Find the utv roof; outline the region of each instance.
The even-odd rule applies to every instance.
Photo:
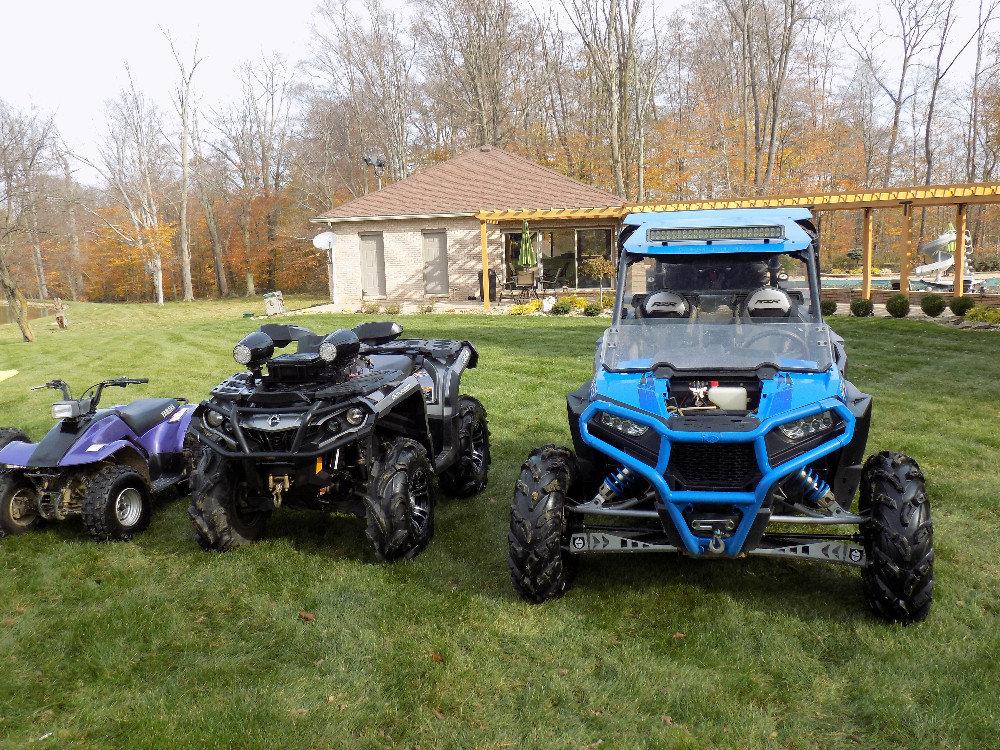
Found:
[[[628,252],[643,254],[711,254],[740,252],[763,253],[788,253],[807,249],[813,239],[806,227],[811,228],[812,212],[804,208],[762,208],[758,209],[726,209],[633,213],[624,218],[623,249]]]

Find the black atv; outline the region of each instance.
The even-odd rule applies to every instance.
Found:
[[[446,494],[469,498],[485,489],[491,459],[486,411],[478,400],[458,393],[462,372],[477,365],[478,353],[468,341],[399,339],[403,329],[396,323],[372,322],[322,336],[294,325],[266,325],[245,337],[234,349],[234,359],[249,369],[223,381],[197,409],[191,428],[206,448],[194,477],[190,514],[199,543],[206,549],[228,550],[260,538],[272,512],[284,505],[356,515],[365,519],[367,537],[378,560],[390,560],[416,556],[429,542],[433,533],[436,475]],[[273,355],[296,341],[298,351]]]

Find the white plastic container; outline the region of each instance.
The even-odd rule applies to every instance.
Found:
[[[747,410],[748,398],[747,390],[743,387],[733,386],[714,386],[709,388],[707,395],[708,400],[713,404],[724,410],[732,410],[743,411]]]

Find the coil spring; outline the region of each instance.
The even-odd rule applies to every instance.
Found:
[[[807,502],[817,503],[825,497],[830,490],[829,484],[822,479],[817,473],[810,468],[803,468],[796,477],[800,480],[803,497]]]

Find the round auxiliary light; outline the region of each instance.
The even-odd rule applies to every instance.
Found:
[[[204,418],[207,426],[217,429],[222,426],[224,419],[223,415],[215,411],[207,411]]]
[[[346,421],[352,426],[358,426],[364,422],[366,415],[364,409],[357,407],[353,407],[348,409],[345,415]]]
[[[233,351],[234,360],[239,364],[244,365],[248,365],[250,362],[252,357],[252,353],[249,347],[243,344],[238,344]]]
[[[336,360],[338,349],[335,343],[323,342],[319,348],[319,355],[322,360],[327,363],[330,363]]]

